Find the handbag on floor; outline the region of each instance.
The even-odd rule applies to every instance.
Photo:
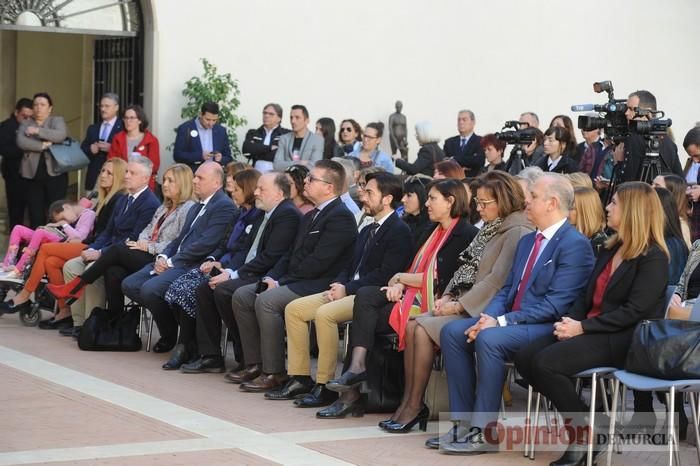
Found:
[[[398,343],[398,336],[394,335],[377,335],[374,347],[367,355],[366,365],[368,377],[366,383],[368,390],[365,401],[365,411],[372,413],[390,413],[395,411],[401,403],[404,386],[404,375],[403,352],[397,351]]]
[[[662,320],[646,320],[639,323],[635,329],[627,357],[625,369],[631,372],[652,377],[671,380],[700,378],[700,322],[664,319]]]
[[[442,364],[442,357],[437,357],[433,365],[430,378],[425,393],[424,400],[429,409],[430,415],[430,420],[439,420],[440,413],[449,413],[449,404],[447,378],[446,373]]]
[[[119,313],[115,313],[103,308],[95,307],[89,317],[82,326],[78,340],[78,345],[81,350],[92,351],[139,351],[142,346],[142,342],[137,332],[141,317],[137,308]]]

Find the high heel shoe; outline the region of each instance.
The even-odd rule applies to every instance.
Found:
[[[382,429],[384,429],[387,425],[392,424],[396,422],[394,419],[390,418],[383,420],[378,423],[378,427]]]
[[[425,432],[427,429],[427,424],[429,417],[429,411],[428,406],[424,405],[415,418],[407,423],[401,424],[395,422],[385,425],[384,430],[390,433],[406,433],[410,432],[415,425],[418,424],[420,430]]]
[[[63,285],[49,284],[45,287],[55,298],[62,299],[67,299],[69,298],[75,300],[79,299],[82,295],[86,284],[82,280],[79,276],[67,283]]]

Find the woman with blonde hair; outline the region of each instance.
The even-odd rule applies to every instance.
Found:
[[[606,220],[599,194],[591,187],[576,187],[574,190],[574,208],[569,211],[568,220],[578,231],[591,240],[591,244],[594,254],[597,256],[608,237],[605,232]]]
[[[516,355],[515,362],[517,370],[534,389],[549,399],[558,411],[572,417],[569,446],[563,456],[552,464],[583,464],[587,455],[587,420],[585,416],[589,411],[578,395],[573,376],[582,371],[596,367],[623,367],[636,325],[642,320],[658,318],[663,315],[668,274],[669,254],[664,238],[664,213],[658,196],[650,185],[640,182],[628,182],[619,186],[607,208],[608,227],[615,231],[599,255],[585,292],[575,302],[564,317],[554,325],[554,334],[534,342]],[[593,462],[604,446],[595,445]]]
[[[592,180],[589,175],[581,172],[573,172],[575,173],[570,173],[565,176],[570,180],[570,181],[574,188],[583,187],[593,188],[593,184]]]
[[[82,295],[88,285],[93,284],[99,279],[104,277],[104,287],[106,294],[108,310],[115,312],[122,312],[124,307],[124,296],[121,289],[121,280],[154,261],[155,257],[163,251],[170,242],[177,238],[184,225],[188,211],[194,205],[193,196],[193,173],[188,165],[177,163],[168,168],[163,175],[162,189],[164,198],[163,203],[156,211],[151,221],[137,238],[103,249],[99,258],[79,276],[62,286],[48,285],[49,291],[58,298],[76,300]],[[74,329],[61,331],[63,335],[78,335],[82,323],[92,309],[86,309],[83,316],[74,310]]]
[[[43,244],[39,249],[30,274],[26,281],[22,290],[10,300],[0,304],[0,310],[4,313],[10,313],[29,310],[32,305],[30,297],[38,288],[42,278],[46,275],[50,284],[62,285],[64,281],[62,269],[65,262],[76,257],[106,228],[115,206],[121,197],[125,195],[124,184],[124,178],[126,170],[126,162],[120,159],[112,159],[104,163],[100,172],[97,183],[97,203],[95,207],[97,216],[91,234],[83,241],[71,241],[60,243],[51,243]],[[59,298],[56,317],[60,320],[70,317],[71,309]]]

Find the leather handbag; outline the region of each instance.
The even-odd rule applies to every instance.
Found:
[[[60,173],[76,171],[88,166],[90,161],[82,150],[78,141],[67,137],[62,143],[56,143],[49,146],[49,151],[54,159],[55,163],[54,169]]]
[[[120,313],[115,313],[103,308],[95,307],[83,325],[78,340],[78,345],[81,350],[90,351],[139,351],[143,343],[137,333],[141,315],[137,309],[127,310]]]
[[[700,379],[700,322],[664,319],[662,320],[646,320],[639,323],[635,329],[627,357],[625,369],[631,372],[657,378],[673,380],[686,379]]]
[[[433,369],[425,392],[424,400],[429,409],[430,415],[430,420],[439,420],[440,413],[449,413],[449,404],[447,378],[446,373],[442,364],[442,357],[437,357],[433,365]]]

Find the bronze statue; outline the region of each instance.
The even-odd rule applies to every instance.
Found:
[[[397,150],[399,151],[403,160],[407,160],[408,155],[407,134],[407,128],[406,117],[401,112],[403,105],[401,101],[396,101],[395,106],[396,112],[390,115],[388,124],[390,135],[390,142],[392,155],[396,154]]]

